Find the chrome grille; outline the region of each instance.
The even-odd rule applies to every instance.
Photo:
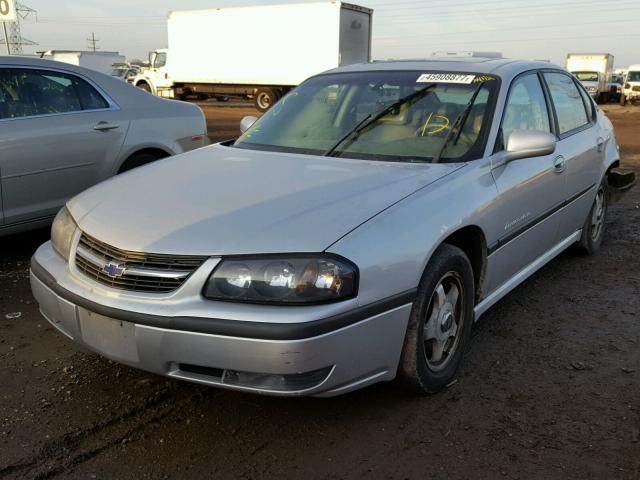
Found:
[[[76,252],[75,264],[79,271],[88,277],[111,288],[141,292],[164,293],[172,292],[181,286],[192,273],[205,261],[207,257],[195,256],[179,256],[134,252],[117,249],[83,233],[80,239]]]

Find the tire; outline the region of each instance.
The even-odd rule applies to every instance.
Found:
[[[627,102],[625,95],[621,95],[620,98],[620,104],[621,106],[625,106],[626,104],[626,100]]]
[[[134,154],[125,161],[118,172],[120,174],[134,169],[139,167],[167,157],[167,155],[161,155],[157,153],[143,152]]]
[[[452,382],[457,372],[470,337],[474,318],[474,279],[471,263],[463,251],[456,247],[444,243],[438,248],[429,262],[419,285],[417,297],[413,304],[404,344],[399,370],[400,379],[411,389],[420,393],[436,393]],[[459,292],[455,298],[454,286]]]
[[[592,206],[583,226],[582,235],[576,246],[581,253],[587,255],[593,255],[600,247],[604,238],[608,208],[610,198],[608,188],[606,175],[599,187]]]
[[[149,84],[145,82],[142,82],[137,84],[137,87],[151,94],[152,92],[152,90]]]
[[[276,94],[274,90],[267,88],[262,88],[257,91],[255,98],[255,105],[258,110],[262,112],[265,112],[275,104],[277,100]]]

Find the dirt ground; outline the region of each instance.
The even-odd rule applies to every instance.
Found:
[[[31,478],[113,479],[257,478],[544,479],[640,479],[640,188],[635,188],[610,209],[607,236],[600,252],[590,259],[567,251],[500,302],[479,322],[457,382],[442,394],[421,397],[406,392],[394,383],[382,384],[334,399],[279,399],[219,390],[161,378],[116,364],[86,352],[55,331],[38,313],[28,283],[28,260],[37,246],[49,238],[46,230],[0,239],[0,479]],[[640,108],[609,106],[608,110],[622,147],[624,164],[640,173]],[[255,112],[240,105],[221,106],[205,104],[211,135],[218,139],[233,136],[241,117]]]

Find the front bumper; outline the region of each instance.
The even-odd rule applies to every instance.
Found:
[[[168,316],[144,313],[150,302],[149,298],[133,299],[120,299],[121,293],[105,291],[75,275],[72,268],[47,243],[38,250],[32,259],[31,286],[43,316],[55,327],[71,339],[89,349],[115,361],[158,374],[204,384],[239,390],[282,396],[334,396],[395,377],[411,308],[411,294],[400,296],[375,308],[365,307],[317,321],[284,323],[219,319],[215,308],[211,308],[211,318],[200,315],[196,318],[178,315]],[[179,311],[179,300],[173,299],[171,311]],[[216,304],[201,298],[204,307]]]

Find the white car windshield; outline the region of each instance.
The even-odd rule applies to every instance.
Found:
[[[631,71],[633,72],[629,72],[627,79],[628,82],[640,82],[640,71]]]
[[[463,161],[481,157],[492,118],[494,98],[498,89],[499,79],[494,76],[464,73],[399,71],[395,72],[369,72],[330,74],[312,78],[290,93],[270,110],[233,145],[239,148],[338,156],[360,159],[427,162],[436,159],[440,161]]]

